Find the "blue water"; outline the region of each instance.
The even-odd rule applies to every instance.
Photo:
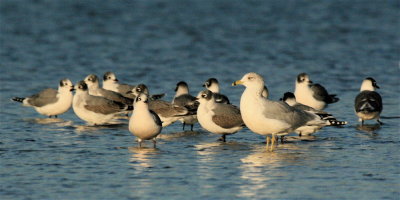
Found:
[[[0,199],[398,199],[400,195],[400,106],[400,65],[400,1],[316,1],[312,0],[258,1],[220,0],[216,1],[172,0],[105,1],[85,0],[37,0],[33,1],[1,0],[0,5],[0,132]],[[114,71],[122,82],[134,84],[147,83],[152,93],[167,93],[166,100],[172,99],[176,82],[183,80],[188,83],[194,95],[202,89],[201,84],[211,76],[220,80],[222,91],[238,106],[243,87],[230,87],[231,82],[239,79],[247,72],[254,71],[264,75],[272,99],[278,99],[285,91],[293,91],[296,75],[306,71],[313,81],[323,84],[329,91],[338,95],[340,102],[329,106],[326,110],[350,124],[341,128],[326,127],[310,138],[300,139],[293,135],[273,153],[265,151],[264,138],[245,129],[227,138],[227,143],[216,142],[218,136],[204,130],[196,123],[193,132],[181,130],[181,123],[176,123],[163,129],[157,149],[151,149],[152,143],[146,143],[146,148],[139,149],[124,120],[121,125],[89,127],[70,110],[58,119],[47,119],[34,111],[9,100],[15,96],[28,96],[48,87],[56,88],[59,80],[66,77],[75,83],[91,73],[101,76],[107,71]],[[370,75],[377,80],[384,103],[383,125],[379,127],[372,121],[360,128],[353,110],[353,101],[358,92],[362,79]]]

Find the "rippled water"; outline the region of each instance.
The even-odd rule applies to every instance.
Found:
[[[1,105],[0,118],[0,199],[249,199],[397,199],[400,194],[400,147],[399,126],[400,74],[399,1],[228,1],[100,1],[2,0],[0,4],[0,55]],[[201,90],[201,84],[211,76],[220,79],[222,91],[238,106],[243,87],[230,87],[231,83],[250,71],[258,72],[265,77],[272,99],[278,99],[284,92],[293,90],[295,78],[298,73],[307,72],[315,82],[322,83],[330,92],[338,94],[340,101],[326,109],[350,124],[341,128],[326,127],[312,137],[300,139],[293,135],[273,153],[265,152],[264,138],[245,129],[229,137],[226,144],[216,141],[218,136],[205,131],[197,124],[193,132],[181,130],[181,124],[177,123],[163,129],[157,149],[150,148],[152,143],[146,143],[147,148],[139,149],[124,120],[121,125],[90,127],[75,116],[72,110],[55,119],[47,119],[32,110],[9,100],[14,96],[28,96],[47,87],[56,88],[59,80],[66,77],[76,83],[90,73],[100,75],[109,70],[114,71],[123,83],[148,83],[152,93],[167,92],[166,100],[172,100],[175,84],[182,79],[188,82],[194,95]],[[379,127],[370,121],[364,128],[359,126],[353,111],[353,100],[358,92],[362,79],[368,76],[374,77],[380,85],[384,103],[383,126]]]

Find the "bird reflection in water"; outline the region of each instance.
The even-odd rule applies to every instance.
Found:
[[[289,175],[283,170],[279,170],[283,167],[290,165],[296,165],[299,161],[303,160],[304,154],[297,152],[302,149],[298,145],[290,143],[285,143],[279,150],[274,152],[266,151],[264,146],[260,145],[251,151],[251,154],[241,159],[242,163],[240,167],[241,171],[241,178],[245,180],[249,184],[242,184],[240,187],[239,196],[246,198],[255,198],[260,197],[257,195],[267,196],[277,191],[272,191],[269,189],[270,185],[277,183],[283,179],[289,179],[291,178],[286,176]],[[286,149],[290,149],[289,153],[285,153]]]

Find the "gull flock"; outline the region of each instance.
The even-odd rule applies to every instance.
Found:
[[[272,152],[280,139],[282,143],[285,136],[291,133],[296,133],[300,136],[311,135],[326,126],[343,126],[348,122],[338,120],[330,113],[322,110],[329,104],[338,102],[339,98],[334,94],[330,94],[322,85],[312,82],[308,74],[302,73],[296,77],[294,93],[288,92],[284,94],[280,101],[275,101],[268,98],[269,92],[263,77],[257,73],[251,72],[246,74],[240,79],[232,83],[233,86],[243,85],[245,89],[240,99],[240,106],[232,105],[226,95],[220,93],[218,80],[214,78],[207,79],[202,86],[206,89],[199,92],[197,96],[191,96],[187,83],[181,80],[177,83],[173,100],[169,102],[162,99],[165,94],[151,94],[149,89],[145,84],[131,85],[120,83],[116,76],[113,72],[106,72],[103,76],[102,88],[100,86],[99,77],[94,74],[90,74],[74,85],[69,79],[63,79],[59,82],[58,90],[50,88],[28,97],[15,97],[11,99],[25,106],[33,107],[38,113],[50,117],[57,117],[72,108],[76,116],[90,125],[103,125],[112,123],[119,115],[125,115],[129,117],[129,131],[138,138],[140,148],[144,140],[152,140],[156,148],[156,138],[164,127],[168,126],[177,121],[182,122],[184,131],[187,124],[192,131],[194,123],[199,123],[203,129],[221,136],[219,140],[225,142],[226,136],[241,131],[245,126],[255,133],[266,137],[266,149]],[[380,120],[380,114],[382,110],[382,99],[379,93],[374,90],[380,88],[372,77],[367,77],[362,82],[359,94],[354,99],[354,111],[362,125],[365,120],[376,120],[379,124],[383,124]]]

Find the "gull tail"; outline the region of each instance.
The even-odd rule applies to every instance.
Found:
[[[328,126],[337,126],[346,125],[347,123],[347,121],[340,121],[335,118],[335,117],[330,114],[317,114],[321,119],[322,120],[326,122]]]
[[[330,104],[331,103],[335,103],[339,101],[340,100],[337,96],[336,98],[336,94],[331,94],[329,95],[330,99],[328,103]]]
[[[12,99],[12,100],[17,102],[24,103],[22,102],[26,99],[24,98],[19,97],[15,97],[13,98]]]

